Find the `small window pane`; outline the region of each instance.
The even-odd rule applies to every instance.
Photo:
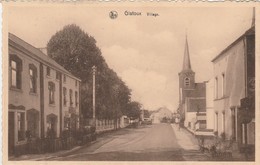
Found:
[[[31,68],[30,70],[29,73],[30,71],[30,76],[33,76],[33,70]]]
[[[25,140],[25,117],[24,113],[17,113],[17,117],[18,129],[18,141]]]
[[[32,92],[33,89],[33,79],[30,79],[30,88]]]
[[[14,69],[18,68],[17,67],[17,65],[15,61],[11,61],[11,67]]]
[[[17,75],[16,70],[12,70],[12,86],[16,87],[17,85]]]
[[[55,84],[51,82],[49,82],[49,102],[50,104],[54,104],[55,102],[54,98]]]

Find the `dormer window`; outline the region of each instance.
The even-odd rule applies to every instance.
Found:
[[[190,86],[190,78],[186,77],[184,80],[185,87],[186,86]]]

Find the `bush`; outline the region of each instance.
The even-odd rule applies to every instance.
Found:
[[[226,137],[225,133],[221,133],[221,134],[220,136],[223,141],[224,139],[225,141]]]
[[[19,156],[23,154],[27,154],[28,153],[27,146],[26,144],[19,144],[21,145],[17,145],[14,150],[14,155],[18,157]]]
[[[90,133],[93,134],[95,133],[96,129],[96,127],[95,126],[91,126],[90,129]]]
[[[51,139],[55,139],[56,137],[56,133],[54,129],[48,129],[47,132],[47,138]]]
[[[83,135],[86,135],[91,133],[91,126],[85,126],[83,129]]]
[[[61,137],[62,139],[66,139],[66,138],[70,137],[70,131],[68,130],[64,130],[63,132],[62,130]]]

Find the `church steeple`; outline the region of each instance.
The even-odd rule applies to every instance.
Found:
[[[192,70],[191,67],[190,59],[189,50],[188,43],[187,34],[186,36],[186,40],[184,52],[183,65],[183,70],[182,68],[183,71]]]
[[[183,89],[181,90],[190,89],[194,89],[195,85],[195,72],[192,71],[190,59],[189,49],[187,35],[186,36],[185,46],[184,50],[183,65],[182,71],[179,74],[179,87]]]

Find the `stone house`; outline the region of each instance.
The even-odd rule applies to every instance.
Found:
[[[79,128],[80,100],[80,80],[66,70],[52,59],[38,49],[13,34],[9,33],[8,38],[9,66],[8,70],[9,74],[8,121],[8,148],[9,154],[13,154],[16,147],[24,145],[29,136],[32,138],[46,138],[48,135],[48,131],[52,130],[56,138],[60,137],[63,130],[68,129],[75,130]]]
[[[237,143],[240,148],[246,145],[255,145],[255,84],[254,86],[255,78],[255,26],[253,26],[226,48],[218,55],[212,60],[214,67],[214,122],[215,120],[214,127],[215,134],[219,136],[223,136],[227,139],[233,139]]]

